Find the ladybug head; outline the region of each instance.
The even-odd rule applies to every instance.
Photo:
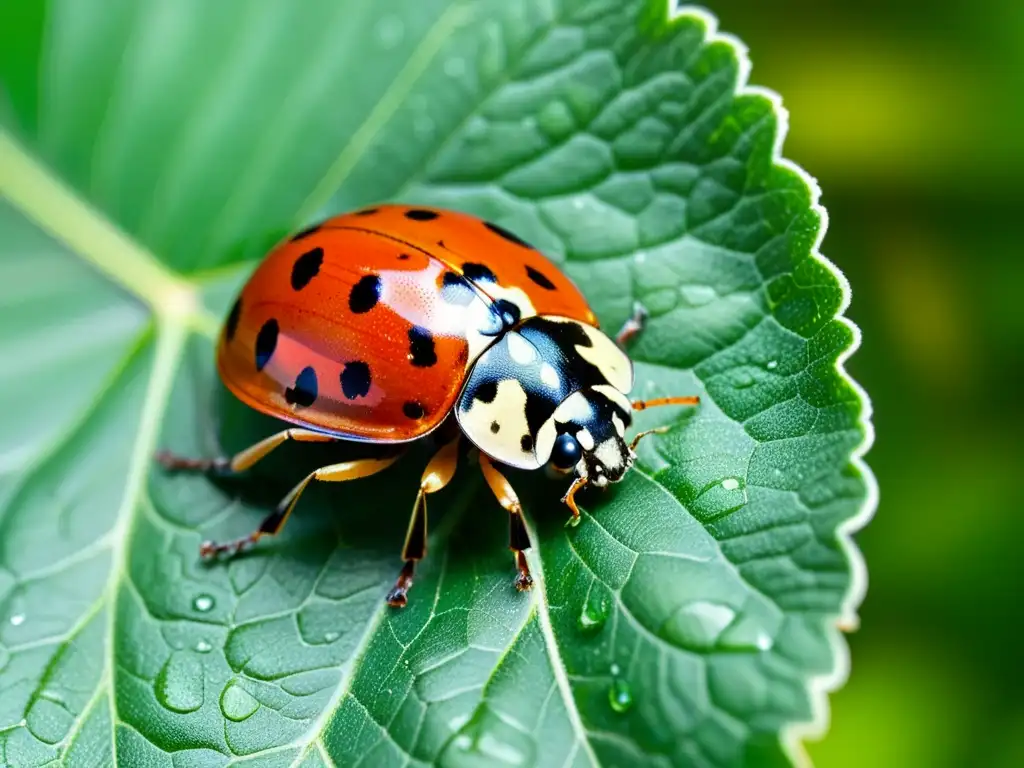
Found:
[[[637,457],[624,437],[632,416],[618,402],[622,397],[615,398],[605,385],[576,392],[567,404],[569,408],[558,408],[563,419],[557,421],[558,434],[552,447],[549,463],[554,470],[565,473],[573,469],[576,479],[600,487],[620,481]]]

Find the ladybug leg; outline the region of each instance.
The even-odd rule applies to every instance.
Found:
[[[578,526],[580,519],[580,512],[575,500],[575,494],[587,484],[587,479],[576,477],[561,500],[564,503],[568,506],[571,512],[571,516],[565,526],[574,527]]]
[[[640,333],[649,314],[645,307],[639,301],[635,301],[633,308],[633,315],[627,319],[615,337],[616,342],[620,347],[624,348],[628,342]]]
[[[167,451],[160,451],[155,455],[156,460],[168,470],[210,473],[218,475],[230,475],[239,473],[251,467],[281,445],[290,440],[298,442],[332,442],[337,438],[307,429],[291,428],[269,436],[231,457],[220,457],[209,459],[197,459],[179,456]]]
[[[487,483],[502,507],[509,512],[510,532],[510,540],[509,547],[513,552],[518,573],[514,582],[516,589],[520,591],[529,590],[534,584],[524,552],[531,545],[522,515],[522,508],[516,493],[508,481],[493,464],[487,456],[481,453],[479,458],[482,471]]]
[[[427,509],[426,496],[438,491],[447,485],[453,477],[457,466],[459,437],[442,446],[428,464],[422,475],[420,487],[413,509],[402,554],[404,564],[395,585],[387,594],[386,601],[393,607],[404,607],[407,603],[407,593],[413,582],[415,564],[425,556],[427,539]]]
[[[314,480],[329,482],[340,482],[362,478],[375,474],[387,468],[400,458],[401,454],[379,459],[363,459],[339,463],[322,467],[309,474],[288,493],[277,506],[275,510],[263,520],[257,529],[247,536],[224,543],[217,543],[210,541],[203,542],[200,548],[200,556],[207,557],[229,551],[237,552],[254,543],[264,536],[277,534],[282,528],[304,490]]]

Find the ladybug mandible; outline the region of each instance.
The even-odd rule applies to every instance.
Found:
[[[595,315],[576,286],[535,248],[500,226],[454,211],[382,204],[332,218],[299,233],[272,250],[251,276],[226,318],[218,344],[217,367],[224,384],[237,398],[256,410],[297,425],[273,435],[231,457],[193,460],[163,452],[156,458],[169,469],[227,474],[242,473],[285,442],[359,441],[397,446],[394,456],[343,462],[319,468],[300,481],[251,535],[228,543],[204,542],[202,556],[238,550],[280,530],[306,487],[314,480],[338,482],[372,475],[395,463],[408,443],[436,431],[453,411],[457,428],[425,467],[403,551],[404,566],[386,600],[393,606],[405,606],[416,562],[425,556],[427,532],[426,496],[443,488],[453,477],[463,435],[475,447],[486,482],[510,517],[510,545],[517,566],[516,589],[527,590],[533,583],[523,551],[530,546],[519,500],[498,465],[534,470],[545,467],[574,477],[563,499],[578,523],[575,495],[583,486],[618,482],[634,461],[636,444],[649,430],[625,441],[632,411],[658,405],[698,403],[697,396],[630,401],[633,367],[622,347],[642,327],[641,307],[613,340],[599,330]]]

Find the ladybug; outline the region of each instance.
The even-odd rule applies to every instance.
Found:
[[[514,587],[526,591],[533,584],[524,552],[530,545],[519,499],[500,468],[547,469],[573,478],[563,498],[575,524],[580,518],[574,495],[587,484],[600,487],[619,481],[634,462],[636,443],[653,429],[626,440],[632,411],[658,405],[698,403],[696,396],[630,401],[633,367],[623,347],[641,328],[644,315],[641,306],[614,339],[604,334],[581,291],[550,261],[517,235],[494,223],[455,211],[392,204],[366,208],[325,220],[275,247],[255,270],[229,312],[219,338],[216,359],[220,377],[233,395],[256,410],[294,425],[230,457],[197,460],[162,452],[156,457],[166,468],[222,474],[242,473],[287,441],[324,442],[339,440],[396,445],[395,455],[344,462],[317,469],[299,482],[252,534],[228,543],[203,542],[201,556],[239,550],[279,531],[311,481],[339,482],[369,476],[390,467],[410,442],[424,438],[454,420],[457,427],[427,464],[412,511],[400,575],[386,599],[391,606],[405,606],[416,563],[425,556],[427,532],[426,497],[447,485],[454,475],[462,438],[475,448],[487,484],[510,517],[510,544],[517,570]]]

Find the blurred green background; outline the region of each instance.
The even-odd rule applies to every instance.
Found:
[[[1024,8],[1020,0],[866,1],[718,0],[710,5],[723,29],[742,38],[753,58],[752,82],[780,92],[792,118],[784,153],[819,179],[831,224],[822,251],[846,273],[854,289],[849,315],[861,327],[865,341],[847,367],[873,398],[877,438],[866,460],[876,473],[882,497],[874,520],[857,538],[869,564],[869,584],[859,630],[849,636],[853,671],[845,688],[833,696],[830,735],[808,749],[817,766],[1024,766],[1024,655],[1018,635],[1024,523],[1018,480],[1024,463],[1024,408],[1017,383],[1024,366],[1024,307],[1018,295],[1024,276]]]

